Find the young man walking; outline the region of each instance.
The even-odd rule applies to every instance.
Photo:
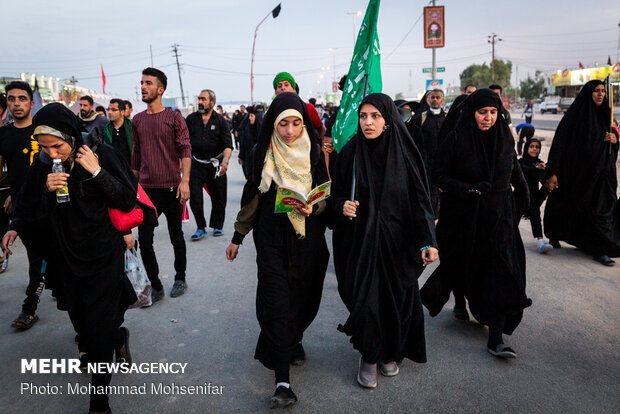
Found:
[[[142,101],[148,104],[147,110],[134,116],[132,126],[134,145],[132,159],[132,168],[138,177],[140,183],[157,209],[158,214],[165,214],[170,238],[174,251],[175,281],[171,291],[171,297],[176,297],[185,293],[187,286],[185,279],[186,263],[186,248],[182,228],[182,219],[183,205],[190,197],[189,183],[191,164],[191,149],[187,127],[181,114],[163,106],[161,99],[167,85],[167,77],[162,71],[150,67],[143,70],[141,82]],[[164,297],[164,289],[159,276],[159,269],[153,246],[154,227],[145,223],[138,228],[141,255],[153,289],[151,301],[156,302]]]

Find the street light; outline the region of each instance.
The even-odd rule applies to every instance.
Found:
[[[332,64],[333,72],[333,80],[335,83],[336,79],[336,57],[335,53],[336,49],[332,48],[327,49],[332,53],[333,59],[333,66]]]
[[[362,11],[358,10],[356,11],[346,12],[347,15],[352,15],[353,17],[353,44],[355,47],[356,37],[356,17],[358,17],[362,15]]]
[[[253,98],[254,76],[253,67],[255,52],[255,46],[258,30],[260,26],[271,14],[275,20],[277,18],[281,10],[281,2],[268,14],[263,18],[255,28],[251,59],[251,102],[254,102]]]

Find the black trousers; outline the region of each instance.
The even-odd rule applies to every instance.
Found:
[[[36,249],[26,247],[29,264],[29,283],[26,289],[26,297],[22,306],[22,312],[29,315],[34,315],[36,311],[40,298],[40,296],[45,286],[45,278],[42,271],[43,263],[43,255]]]
[[[529,212],[529,217],[531,225],[532,233],[535,238],[542,238],[543,236],[542,226],[540,212],[540,207],[548,195],[547,189],[543,186],[536,192],[531,195],[531,198]]]
[[[215,168],[210,164],[204,164],[197,162],[193,162],[192,165],[190,179],[190,207],[197,223],[197,228],[202,229],[206,228],[206,222],[204,214],[203,187],[206,184],[211,201],[212,208],[211,210],[209,226],[215,229],[222,229],[225,221],[225,212],[227,200],[227,179],[226,175],[215,177]]]
[[[174,263],[175,273],[175,280],[185,280],[185,273],[187,265],[186,251],[186,247],[182,229],[182,218],[183,206],[176,197],[177,187],[169,188],[145,188],[145,191],[156,208],[158,215],[165,214],[170,240],[173,246],[175,258]],[[153,226],[147,224],[143,224],[138,228],[139,240],[139,247],[144,265],[148,276],[154,289],[160,290],[162,286],[159,276],[159,268],[153,246],[154,230]]]
[[[123,270],[123,264],[119,261],[119,267],[113,271],[108,270],[89,278],[78,277],[65,270],[62,279],[63,293],[67,301],[69,317],[80,339],[79,350],[87,353],[89,363],[105,362],[109,363],[113,362],[115,342],[118,342],[119,328],[124,320],[124,314],[128,306],[127,289],[120,274]],[[109,408],[108,395],[102,394],[90,394],[90,411],[104,411]],[[111,374],[105,374],[92,374],[91,383],[94,387],[110,385]]]

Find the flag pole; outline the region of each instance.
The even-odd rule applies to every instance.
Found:
[[[356,175],[356,161],[355,154],[353,160],[352,178],[352,182],[350,196],[350,201],[354,202],[355,200]],[[363,93],[363,97],[362,99],[366,96],[368,88],[369,76],[367,73],[365,76],[364,90]],[[348,217],[348,220],[351,221],[353,217]]]
[[[606,79],[608,99],[610,112],[610,120],[609,131],[610,133],[614,133],[613,128],[614,119],[613,118],[613,84],[612,86],[610,75],[607,75]],[[613,147],[612,143],[610,141],[609,150],[609,154],[612,155],[613,153],[612,147]]]

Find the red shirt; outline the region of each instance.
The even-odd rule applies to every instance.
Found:
[[[136,114],[132,120],[133,145],[132,170],[139,170],[139,182],[145,188],[165,188],[178,186],[181,180],[180,159],[185,158],[191,158],[191,148],[187,126],[183,117],[179,112],[167,108],[161,112],[149,115],[146,111]]]
[[[306,103],[307,109],[311,120],[313,125],[317,131],[319,133],[320,129],[323,125],[323,124],[318,113],[315,108],[311,103]]]

